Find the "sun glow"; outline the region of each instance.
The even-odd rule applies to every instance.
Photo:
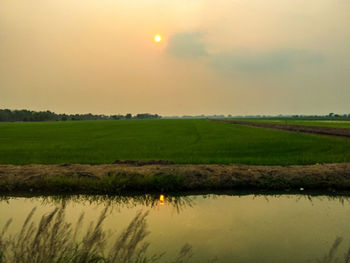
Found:
[[[154,36],[154,41],[158,43],[162,41],[162,36],[158,34]]]

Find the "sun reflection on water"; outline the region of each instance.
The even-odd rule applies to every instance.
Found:
[[[164,205],[164,199],[165,201],[164,195],[160,195],[159,200],[161,202],[158,202],[162,205]]]

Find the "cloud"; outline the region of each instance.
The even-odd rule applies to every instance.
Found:
[[[214,54],[210,55],[210,64],[215,68],[219,70],[235,70],[249,72],[269,72],[282,71],[298,65],[305,64],[309,65],[322,63],[324,59],[322,55],[317,53],[306,50],[288,49],[282,50],[274,50],[262,52],[249,52],[245,51],[229,53]]]
[[[167,52],[172,55],[177,57],[184,58],[196,58],[209,55],[208,54],[205,45],[202,38],[202,34],[200,33],[190,33],[184,32],[186,33],[180,33],[176,34],[171,37],[170,37],[167,48]]]
[[[292,68],[298,65],[309,65],[322,63],[325,60],[321,54],[309,50],[299,49],[281,49],[261,51],[258,52],[253,50],[244,49],[236,50],[232,52],[228,52],[212,54],[208,52],[202,33],[198,32],[181,32],[170,37],[166,51],[170,54],[178,58],[195,59],[201,57],[207,57],[206,63],[207,63],[217,70],[227,72],[227,71],[231,72],[232,70],[251,73],[254,72],[258,73],[277,72]]]

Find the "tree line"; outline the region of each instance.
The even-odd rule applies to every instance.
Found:
[[[68,121],[91,120],[112,120],[135,119],[158,119],[162,117],[157,114],[153,114],[145,113],[133,115],[129,113],[125,115],[95,115],[90,113],[86,114],[57,114],[53,112],[49,111],[38,111],[20,110],[0,109],[0,122],[11,122],[22,121],[26,122],[37,121]]]

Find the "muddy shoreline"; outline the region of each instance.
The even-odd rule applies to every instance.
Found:
[[[350,129],[344,128],[340,128],[320,126],[309,126],[299,125],[285,124],[275,123],[255,122],[247,121],[225,120],[213,120],[211,121],[221,122],[246,126],[264,128],[282,130],[295,132],[311,134],[327,136],[345,138],[350,139]]]
[[[337,164],[327,164],[284,166],[257,166],[233,164],[229,165],[182,165],[178,164],[168,165],[143,165],[143,166],[124,164],[91,165],[81,164],[43,165],[36,164],[26,165],[0,165],[0,193],[32,192],[99,194],[117,194],[131,192],[149,193],[166,191],[170,192],[212,190],[241,190],[245,189],[258,190],[311,190],[344,191],[350,190],[350,163],[341,163]]]

